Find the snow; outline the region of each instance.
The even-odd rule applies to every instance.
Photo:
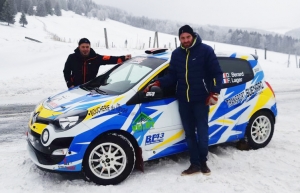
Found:
[[[264,193],[287,192],[292,193],[300,192],[300,131],[298,124],[300,117],[300,69],[296,68],[296,59],[295,55],[290,55],[290,68],[287,67],[288,55],[268,51],[266,61],[264,57],[264,50],[257,50],[259,61],[265,73],[267,79],[275,91],[279,113],[275,127],[273,139],[267,147],[258,150],[242,151],[236,149],[233,144],[225,144],[210,148],[208,164],[212,171],[211,176],[198,175],[181,177],[180,173],[189,166],[189,156],[185,153],[145,163],[145,173],[136,170],[122,183],[115,186],[99,186],[81,179],[79,175],[50,173],[39,170],[31,161],[27,153],[25,135],[29,113],[23,113],[7,116],[0,114],[0,179],[1,183],[0,192],[32,192],[55,192],[59,193],[72,192],[166,192],[196,192],[229,193],[233,192],[246,193],[251,192]],[[89,38],[95,51],[101,54],[122,55],[130,53],[134,56],[143,52],[143,43],[148,49],[149,37],[154,37],[154,32],[136,28],[112,20],[102,21],[84,18],[71,12],[63,12],[63,17],[50,16],[43,18],[26,16],[29,23],[25,29],[18,24],[10,26],[0,23],[0,109],[6,107],[12,107],[18,105],[33,105],[49,95],[53,95],[66,89],[62,71],[68,55],[76,48],[78,40],[83,37]],[[216,52],[223,51],[237,51],[247,53],[254,53],[255,49],[251,48],[204,41],[216,49]],[[159,33],[160,45],[174,46],[175,36]],[[115,48],[105,49],[103,27],[107,28],[110,47],[113,41]],[[50,37],[54,34],[67,41],[63,42],[55,41]],[[37,39],[44,43],[38,43],[27,40],[25,36]],[[100,71],[106,70],[112,66],[101,66]],[[128,49],[123,43],[128,39]],[[101,41],[98,48],[97,41]]]

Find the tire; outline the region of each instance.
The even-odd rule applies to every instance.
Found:
[[[99,185],[112,185],[117,184],[125,180],[129,176],[133,169],[135,164],[135,152],[133,147],[129,140],[123,136],[118,134],[109,134],[100,138],[92,143],[88,148],[85,154],[83,162],[83,171],[84,175],[88,181],[91,181]]]
[[[274,131],[274,120],[270,113],[266,111],[259,111],[252,116],[247,126],[246,133],[246,138],[249,145],[252,149],[257,149],[265,147],[269,143],[272,138]]]

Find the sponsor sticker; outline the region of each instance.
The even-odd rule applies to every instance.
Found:
[[[164,141],[164,133],[159,133],[155,134],[146,136],[146,138],[145,145],[149,145],[162,142]]]

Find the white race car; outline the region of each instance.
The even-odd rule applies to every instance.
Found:
[[[147,94],[142,91],[152,81],[166,73],[169,65],[171,53],[164,49],[148,51],[147,54],[135,57],[120,65],[116,65],[106,72],[89,82],[51,97],[39,103],[30,117],[28,135],[28,148],[32,161],[41,168],[48,170],[75,172],[83,171],[85,177],[98,184],[104,185],[120,183],[130,175],[134,167],[143,169],[143,162],[188,150],[178,110],[178,105],[175,95],[176,89],[172,87],[165,89],[153,86]],[[210,107],[209,122],[209,144],[211,145],[227,142],[246,140],[250,147],[257,149],[266,146],[271,140],[274,130],[275,119],[277,112],[275,96],[270,85],[265,81],[264,74],[255,56],[249,54],[244,55],[236,53],[228,54],[217,53],[218,60],[223,71],[223,86],[217,104]]]

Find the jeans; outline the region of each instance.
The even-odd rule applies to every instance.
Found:
[[[179,111],[181,119],[185,133],[185,136],[190,156],[190,160],[191,164],[200,166],[202,162],[206,162],[208,153],[208,121],[209,107],[202,102],[182,102],[178,101],[179,105]]]

